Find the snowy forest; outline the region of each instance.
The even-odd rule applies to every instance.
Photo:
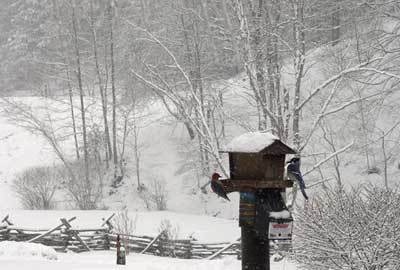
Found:
[[[229,159],[221,150],[235,137],[247,132],[269,132],[294,149],[301,158],[301,168],[310,200],[305,201],[293,191],[290,197],[294,199],[294,245],[287,256],[297,263],[294,269],[364,269],[375,270],[400,269],[399,229],[400,225],[398,179],[400,173],[400,1],[392,0],[153,0],[2,0],[0,21],[0,209],[53,210],[95,210],[172,211],[237,220],[239,194],[230,194],[232,202],[224,202],[209,189],[210,176],[217,171],[225,178],[229,178]]]

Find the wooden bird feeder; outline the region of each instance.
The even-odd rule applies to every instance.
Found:
[[[228,192],[240,191],[238,192],[267,188],[283,188],[292,187],[293,183],[284,179],[285,154],[295,154],[296,152],[273,135],[269,133],[257,132],[250,132],[237,137],[230,142],[221,152],[229,154],[230,179],[226,179],[222,181]]]
[[[284,192],[286,188],[293,186],[293,182],[288,180],[284,179],[285,161],[286,154],[294,154],[297,152],[282,142],[275,136],[270,133],[262,132],[250,132],[241,135],[233,139],[221,152],[229,154],[230,179],[222,179],[221,181],[228,193],[236,191],[240,192],[240,205],[239,226],[254,225],[256,213],[256,203],[263,204],[263,199],[264,195],[261,195],[261,191],[265,194],[265,190]],[[273,202],[274,207],[268,211],[280,211],[285,210],[286,206],[283,202]]]
[[[235,138],[220,152],[229,154],[230,179],[222,179],[221,182],[228,193],[236,191],[240,192],[239,225],[241,227],[242,241],[242,269],[252,270],[259,269],[265,269],[269,270],[269,256],[264,255],[269,253],[269,240],[273,239],[280,240],[291,238],[292,217],[286,206],[283,196],[286,188],[293,186],[293,182],[288,180],[284,179],[285,159],[285,154],[297,154],[294,150],[282,142],[275,136],[270,133],[260,132],[249,132]]]

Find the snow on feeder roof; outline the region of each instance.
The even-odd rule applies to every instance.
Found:
[[[287,210],[282,210],[284,211],[273,212],[269,212],[269,217],[276,219],[290,219],[292,218],[291,213]]]
[[[272,134],[267,132],[249,132],[241,135],[235,138],[228,144],[223,148],[221,152],[238,153],[258,153],[262,152],[266,154],[279,155],[290,154],[294,154],[297,152],[279,140],[279,138]]]

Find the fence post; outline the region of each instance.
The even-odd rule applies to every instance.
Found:
[[[192,251],[193,247],[192,243],[193,239],[191,236],[189,239],[188,245],[188,249],[186,257],[186,259],[192,259]]]
[[[106,232],[105,237],[105,250],[110,250],[111,246],[110,241],[109,232]]]

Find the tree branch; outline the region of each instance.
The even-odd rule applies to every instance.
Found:
[[[303,176],[305,176],[313,171],[331,159],[336,156],[344,152],[352,146],[353,146],[354,142],[353,142],[333,153],[326,158],[322,160],[315,165],[310,169],[303,174]]]
[[[382,59],[382,57],[378,57],[378,58],[373,59],[362,63],[354,67],[346,69],[342,71],[338,74],[332,77],[325,81],[312,91],[311,94],[296,107],[295,110],[301,110],[304,106],[306,104],[323,89],[325,88],[332,83],[348,74],[366,71],[363,67],[374,62]]]

